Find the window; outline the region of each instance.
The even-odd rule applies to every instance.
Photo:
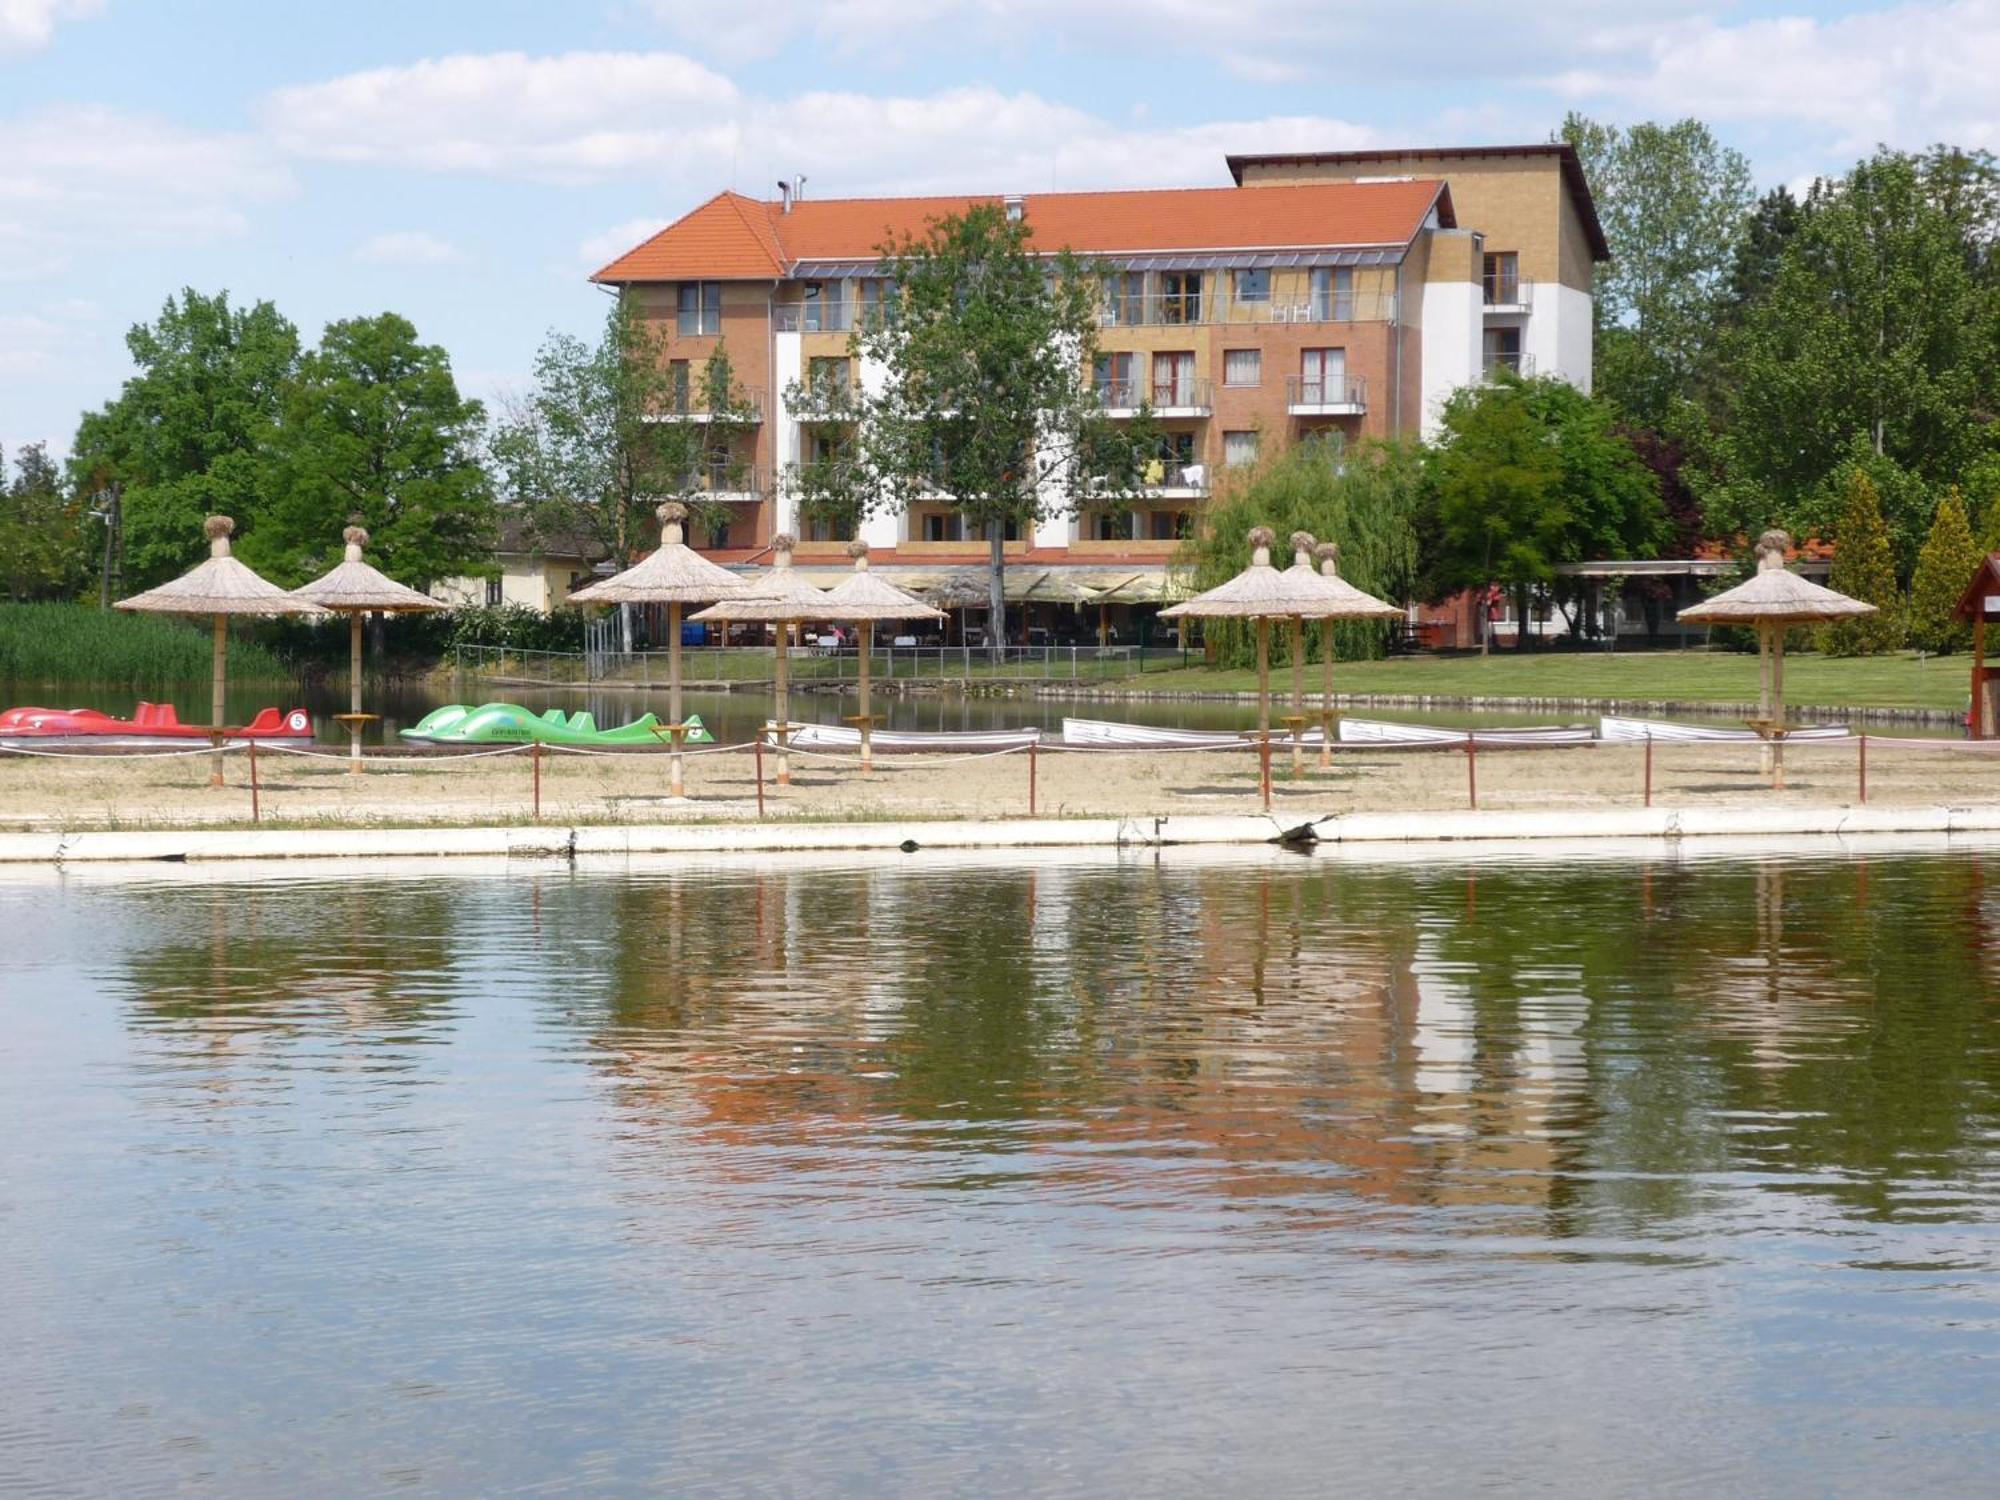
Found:
[[[1153,358],[1152,387],[1152,404],[1159,407],[1185,407],[1195,405],[1194,354],[1190,351],[1157,352]]]
[[[1304,349],[1301,354],[1301,374],[1298,401],[1304,404],[1340,403],[1346,399],[1345,348]]]
[[[958,516],[950,513],[930,512],[921,516],[922,530],[922,539],[927,542],[946,542],[959,540]]]
[[[1129,351],[1099,355],[1095,361],[1094,378],[1098,398],[1102,406],[1120,408],[1133,407],[1139,404],[1132,380],[1133,355]]]
[[[1125,326],[1145,322],[1144,275],[1137,273],[1118,273],[1108,276],[1104,283],[1105,301],[1102,321],[1107,326]]]
[[[495,576],[486,580],[485,600],[488,607],[499,607],[504,601],[504,580],[499,576]]]
[[[709,547],[716,549],[727,548],[730,544],[730,521],[725,517],[712,522],[709,528]]]
[[[1352,268],[1320,268],[1311,272],[1312,316],[1315,321],[1351,321],[1355,315]]]
[[[1202,274],[1198,272],[1167,272],[1160,275],[1160,301],[1158,322],[1165,324],[1197,323],[1201,321]]]
[[[690,361],[682,359],[669,361],[669,394],[670,412],[685,415],[690,409],[691,375]]]
[[[677,332],[682,335],[711,335],[720,333],[721,298],[719,282],[683,282],[678,286]]]
[[[1182,531],[1182,521],[1187,512],[1173,510],[1155,510],[1149,513],[1149,539],[1157,541],[1178,540]]]
[[[1514,252],[1495,252],[1484,254],[1482,283],[1483,301],[1489,305],[1517,305],[1522,298],[1518,270],[1518,255]]]
[[[836,396],[844,395],[851,389],[852,375],[851,361],[845,357],[813,357],[808,362],[808,388],[815,392],[826,392]]]
[[[1144,465],[1142,478],[1145,485],[1155,487],[1179,485],[1186,482],[1183,471],[1195,463],[1195,434],[1187,431],[1168,431],[1160,435],[1157,457]]]
[[[1483,334],[1483,371],[1489,379],[1496,371],[1504,369],[1519,373],[1523,371],[1520,328],[1487,328]]]
[[[884,324],[893,325],[895,318],[895,301],[893,284],[884,278],[864,278],[859,283],[859,308],[863,326],[872,327]]]
[[[847,300],[845,284],[838,281],[804,283],[803,327],[805,331],[845,331],[851,327],[851,305]]]
[[[1231,431],[1224,433],[1224,466],[1230,468],[1244,467],[1255,463],[1258,456],[1258,444],[1259,434],[1255,431]]]
[[[809,517],[806,526],[807,533],[806,540],[814,542],[834,542],[845,541],[851,539],[839,533],[847,529],[834,519],[822,515]]]
[[[1270,272],[1266,268],[1238,269],[1234,274],[1234,295],[1237,302],[1266,303],[1270,297]]]
[[[1226,386],[1256,387],[1261,383],[1261,351],[1257,349],[1231,349],[1224,352],[1224,381]]]
[[[1124,540],[1130,535],[1130,514],[1123,511],[1104,511],[1096,514],[1091,523],[1095,540],[1104,541]]]

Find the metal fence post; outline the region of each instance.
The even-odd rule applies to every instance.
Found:
[[[1028,747],[1029,774],[1028,779],[1028,812],[1032,819],[1036,814],[1037,770],[1037,741],[1030,740]]]
[[[1475,734],[1468,730],[1466,741],[1466,759],[1467,767],[1469,807],[1475,811],[1478,805],[1477,800]]]
[[[763,761],[763,733],[760,728],[753,739],[755,766],[757,814],[760,820],[764,817],[765,809]]]
[[[534,741],[531,748],[533,801],[533,820],[539,824],[541,817],[541,758],[542,746],[540,741]]]
[[[253,825],[260,822],[259,782],[257,750],[257,741],[253,738],[248,741],[249,759],[249,768]]]
[[[1867,737],[1864,731],[1859,737],[1858,746],[1859,755],[1858,760],[1859,800],[1862,805],[1866,805],[1868,797],[1867,762]]]
[[[1644,752],[1644,806],[1650,808],[1652,804],[1653,766],[1653,739],[1649,732],[1645,737]]]

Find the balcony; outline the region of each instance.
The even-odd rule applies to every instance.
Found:
[[[1143,403],[1150,403],[1154,417],[1187,419],[1208,417],[1212,411],[1211,383],[1207,378],[1189,377],[1149,381],[1099,382],[1096,387],[1097,397],[1106,415],[1113,417],[1134,417]]]
[[[1144,494],[1156,498],[1201,498],[1209,493],[1208,467],[1204,464],[1155,459],[1145,465],[1140,476]]]
[[[724,503],[756,502],[762,499],[767,489],[765,476],[753,467],[747,465],[737,469],[711,470],[690,475],[684,478],[677,490],[678,494],[688,499]]]
[[[719,415],[702,407],[700,393],[679,391],[674,393],[664,409],[647,415],[643,421],[655,423],[711,423],[717,420],[762,423],[764,415],[762,396],[745,392],[738,412]]]
[[[1364,415],[1367,408],[1367,385],[1365,377],[1347,377],[1343,375],[1319,377],[1287,376],[1286,389],[1288,414],[1299,417],[1339,417]]]
[[[1529,314],[1532,309],[1534,285],[1532,281],[1516,276],[1489,275],[1482,278],[1482,295],[1483,313],[1488,316]]]
[[[1300,297],[1237,300],[1224,296],[1124,296],[1108,299],[1100,309],[1100,327],[1108,329],[1190,326],[1249,326],[1395,320],[1397,299],[1391,293],[1324,292]]]

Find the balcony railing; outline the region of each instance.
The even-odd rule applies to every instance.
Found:
[[[1488,351],[1482,358],[1482,378],[1491,383],[1501,371],[1506,371],[1524,377],[1532,377],[1535,372],[1534,355],[1518,351]]]
[[[1482,278],[1482,298],[1484,306],[1489,310],[1526,308],[1530,305],[1533,295],[1533,281],[1517,276],[1487,275]]]
[[[1154,460],[1143,465],[1139,474],[1142,485],[1146,492],[1181,492],[1205,496],[1209,488],[1209,473],[1207,465],[1199,463],[1182,463],[1170,460]]]
[[[1206,412],[1212,407],[1211,383],[1206,377],[1186,376],[1167,379],[1128,381],[1099,381],[1096,387],[1099,404],[1109,412],[1133,411],[1148,402],[1155,411],[1165,409]]]
[[[747,466],[706,470],[684,477],[677,492],[722,501],[735,502],[760,499],[767,490],[766,476],[756,468]]]
[[[1287,376],[1287,404],[1294,414],[1360,414],[1367,409],[1367,378],[1341,375],[1313,376]]]
[[[691,391],[672,391],[663,408],[646,420],[668,422],[711,422],[717,420],[717,415],[706,408],[704,393]],[[727,420],[762,422],[764,414],[762,395],[754,393],[743,393],[739,411],[727,415]]]
[[[858,304],[852,301],[824,301],[813,303],[789,303],[775,304],[772,309],[774,332],[849,332],[855,327]]]
[[[1113,296],[1100,309],[1101,328],[1175,326],[1223,326],[1393,320],[1397,314],[1394,294],[1327,291],[1303,296],[1239,299],[1222,296]]]

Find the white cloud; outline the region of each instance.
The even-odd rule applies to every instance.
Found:
[[[1814,128],[1814,146],[1859,154],[1880,141],[1907,148],[1942,140],[1984,146],[2000,135],[2000,0],[1956,0],[1946,3],[1910,3],[1823,20],[1800,16],[1755,19],[1727,26],[1705,16],[1667,27],[1615,33],[1605,50],[1627,52],[1593,67],[1570,70],[1551,80],[1558,91],[1578,100],[1617,100],[1622,113],[1689,115],[1714,121]]]
[[[731,182],[761,195],[777,177],[806,173],[817,195],[1175,184],[1221,180],[1223,154],[1230,149],[1322,149],[1368,143],[1374,133],[1350,123],[1316,116],[1156,128],[1119,123],[1039,95],[976,85],[909,97],[826,90],[783,98],[755,98],[687,58],[669,54],[574,54],[539,60],[512,54],[464,56],[347,76],[278,92],[261,111],[286,149],[314,158],[543,181],[586,182],[626,176],[650,179],[677,202]]]
[[[205,243],[242,234],[248,226],[242,205],[291,192],[290,172],[251,136],[195,130],[150,117],[94,106],[52,108],[0,121],[0,282],[57,274],[77,255],[93,248],[170,243]]]
[[[0,0],[0,55],[40,50],[50,42],[59,22],[91,16],[102,9],[102,0]]]
[[[518,176],[553,182],[584,182],[636,169],[682,153],[727,159],[731,131],[726,122],[741,102],[735,84],[686,57],[657,53],[572,53],[538,59],[519,53],[461,55],[345,75],[324,82],[280,89],[266,99],[260,114],[282,148],[302,156],[339,162],[478,174]]]
[[[0,377],[31,377],[48,375],[60,367],[81,341],[91,338],[103,323],[102,312],[94,303],[84,299],[68,298],[49,302],[32,311],[0,313]]]
[[[446,240],[422,231],[399,231],[378,234],[361,243],[354,252],[356,259],[369,262],[413,266],[446,264],[462,258],[459,250]]]

